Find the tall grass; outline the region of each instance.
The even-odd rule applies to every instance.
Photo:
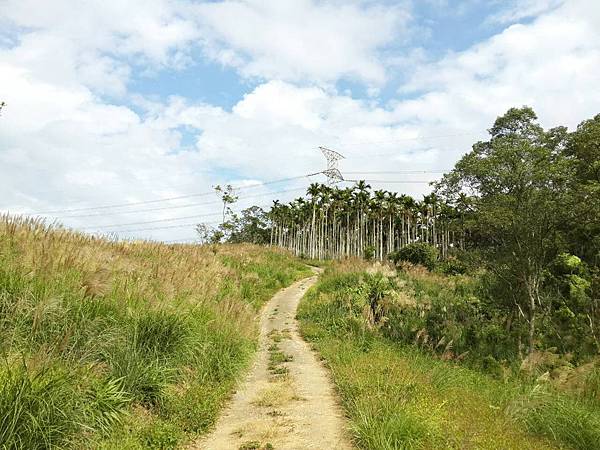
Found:
[[[406,273],[390,286],[381,279],[394,276],[381,267],[374,267],[354,260],[330,266],[316,285],[308,291],[299,308],[298,316],[303,334],[321,354],[330,368],[344,407],[351,421],[356,445],[366,449],[460,448],[504,448],[509,449],[536,448],[600,449],[600,406],[595,399],[597,372],[591,370],[580,393],[571,395],[556,391],[552,386],[541,381],[536,385],[529,381],[513,378],[501,381],[458,362],[444,360],[444,352],[423,351],[423,346],[404,343],[391,328],[404,319],[400,310],[418,306],[425,296],[448,295],[448,290],[435,284],[444,280],[415,272],[409,284]],[[374,323],[371,302],[376,297],[384,314]],[[410,288],[411,299],[394,289]],[[390,311],[396,311],[393,322],[384,315]],[[402,307],[395,309],[388,302],[396,302]],[[445,347],[447,343],[431,345]]]
[[[536,385],[530,392],[513,402],[508,409],[508,413],[517,421],[523,424],[530,432],[544,435],[558,442],[579,450],[595,449],[600,448],[600,417],[598,409],[585,405],[581,401],[555,391],[544,385]]]
[[[87,236],[34,220],[0,216],[0,356],[4,362],[0,372],[0,448],[46,448],[69,447],[132,448],[181,442],[207,430],[255,347],[256,329],[255,316],[261,305],[278,289],[308,273],[305,267],[285,252],[248,245],[202,247],[190,245],[167,245],[151,242],[117,242]]]
[[[55,447],[66,443],[78,426],[79,414],[83,410],[77,400],[77,393],[68,374],[63,370],[46,367],[38,369],[31,369],[24,362],[11,365],[5,364],[0,373],[0,442],[4,449],[39,449]]]

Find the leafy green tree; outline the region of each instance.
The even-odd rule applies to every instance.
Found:
[[[257,206],[252,207],[242,210],[241,217],[235,219],[232,224],[233,229],[227,242],[235,243],[246,242],[263,245],[269,243],[270,239],[270,231],[267,214],[263,209]]]
[[[570,209],[572,216],[565,231],[568,233],[572,253],[580,255],[587,263],[597,267],[600,266],[600,113],[593,118],[580,123],[577,130],[570,135],[565,151],[572,160],[575,166],[575,173],[573,191],[570,204]]]
[[[417,242],[408,244],[396,252],[390,253],[389,258],[396,264],[402,261],[409,262],[413,264],[418,264],[424,266],[430,270],[434,269],[438,259],[438,250],[433,246],[427,243],[421,242]]]
[[[528,342],[529,352],[533,351],[536,337],[536,323],[540,309],[545,306],[542,288],[545,271],[563,244],[561,232],[565,217],[563,205],[568,202],[570,181],[573,166],[562,150],[565,144],[566,134],[556,130],[544,131],[538,124],[534,111],[528,107],[510,109],[505,115],[498,118],[490,130],[490,140],[476,143],[471,152],[465,155],[437,186],[438,193],[454,204],[459,203],[461,194],[469,194],[471,206],[476,214],[476,220],[470,223],[479,240],[478,244],[484,251],[486,265],[503,287],[504,301],[529,322]]]

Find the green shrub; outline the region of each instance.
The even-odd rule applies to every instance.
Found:
[[[164,388],[175,379],[176,369],[168,364],[167,362],[156,357],[150,357],[144,352],[130,344],[116,348],[107,357],[107,361],[111,369],[111,377],[122,381],[122,389],[130,395],[136,400],[145,405],[156,405],[161,400]]]
[[[115,426],[121,423],[123,418],[126,413],[126,408],[132,399],[127,393],[122,390],[122,379],[101,378],[101,379],[94,380],[84,400],[85,415],[89,424],[104,435],[108,435]]]
[[[0,371],[0,448],[8,450],[59,448],[65,443],[79,430],[81,421],[81,404],[71,378],[65,371],[56,368],[46,367],[32,370],[23,363],[12,367],[7,364]]]
[[[173,356],[176,352],[181,351],[189,334],[189,330],[185,321],[182,317],[174,313],[162,310],[150,311],[143,314],[135,320],[133,340],[137,349],[149,355],[162,355],[166,357]]]
[[[385,296],[390,293],[394,286],[390,279],[379,273],[373,274],[365,274],[364,280],[361,284],[361,292],[365,298],[370,310],[370,321],[375,324],[380,322],[385,312],[381,303]]]
[[[177,426],[168,422],[157,420],[148,427],[142,432],[142,441],[145,449],[160,450],[175,450],[178,446],[178,444],[182,437],[180,432]]]
[[[428,444],[433,447],[435,443],[439,443],[439,439],[436,435],[436,430],[432,430],[431,424],[427,423],[418,417],[405,411],[398,410],[392,406],[388,406],[385,412],[364,412],[360,411],[353,427],[358,442],[362,448],[371,449],[411,449],[424,448]]]
[[[412,243],[405,246],[396,252],[390,253],[389,258],[396,264],[401,261],[405,261],[414,264],[418,264],[424,266],[430,270],[434,270],[438,257],[438,250],[430,244],[416,242],[418,243]]]
[[[449,275],[461,275],[466,273],[468,269],[467,265],[462,261],[453,257],[451,257],[441,262],[438,266],[438,270],[442,273]]]
[[[375,247],[371,245],[364,247],[364,253],[363,251],[364,259],[368,261],[374,260],[373,259],[375,255]]]
[[[598,449],[600,441],[600,418],[596,412],[583,403],[553,391],[545,385],[536,385],[529,394],[509,406],[508,412],[514,419],[524,424],[528,431],[546,436],[564,445],[581,450]]]

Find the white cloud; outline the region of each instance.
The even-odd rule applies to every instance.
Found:
[[[572,1],[545,13],[527,25],[517,24],[461,53],[451,54],[432,64],[417,50],[405,54],[415,56],[414,73],[401,94],[411,93],[382,108],[370,99],[358,100],[336,92],[327,83],[341,76],[352,76],[374,85],[385,79],[386,66],[378,52],[396,32],[389,23],[404,23],[404,12],[375,6],[370,2],[337,3],[309,2],[232,2],[194,6],[181,2],[88,2],[90,10],[75,10],[72,2],[57,1],[52,8],[41,8],[33,0],[3,3],[4,19],[27,29],[11,47],[0,51],[0,84],[7,107],[0,118],[0,189],[3,193],[3,206],[16,211],[47,210],[138,201],[210,191],[212,183],[236,180],[269,180],[320,171],[325,163],[316,146],[328,145],[348,156],[340,165],[344,173],[354,172],[447,169],[508,107],[525,104],[533,106],[546,126],[572,125],[599,112],[600,6],[593,0]],[[155,70],[187,60],[192,46],[202,42],[208,26],[211,49],[245,74],[267,78],[229,110],[179,97],[162,101],[129,94],[127,80],[133,70]],[[197,221],[211,221],[216,205],[202,205],[195,207],[63,220],[75,226],[86,227],[199,215]],[[130,235],[170,239],[192,236],[192,229],[186,228],[138,232]],[[424,184],[374,184],[416,195],[429,189]],[[247,195],[294,188],[308,180],[242,191]],[[368,178],[421,181],[434,175],[380,174]],[[132,99],[132,107],[120,106],[98,95],[108,93]],[[216,201],[215,195],[170,202],[175,205]],[[197,140],[193,149],[181,145],[184,132]],[[249,197],[244,205],[270,203],[268,197]],[[301,191],[281,193],[284,199],[300,195]],[[187,223],[187,218],[154,226]],[[400,54],[397,63],[406,67]],[[202,27],[195,26],[202,15]]]
[[[0,20],[20,30],[19,41],[12,51],[5,51],[2,57],[30,70],[40,79],[59,85],[83,85],[103,94],[121,95],[125,94],[132,63],[142,64],[149,68],[172,66],[184,62],[192,41],[198,38],[199,32],[193,21],[183,17],[187,3],[163,0],[135,0],[126,2],[94,0],[83,3],[66,0],[54,0],[51,4],[34,0],[8,0],[3,2]]]
[[[450,54],[437,63],[421,65],[415,72],[410,82],[404,87],[404,91],[427,92],[424,96],[398,105],[398,112],[403,117],[409,118],[419,114],[423,119],[433,123],[439,121],[457,126],[464,121],[472,126],[485,127],[496,116],[512,106],[528,104],[538,112],[544,124],[551,126],[562,124],[573,126],[583,119],[597,113],[600,102],[600,75],[596,68],[600,66],[600,4],[593,0],[570,1],[561,7],[539,17],[530,24],[525,25],[519,24],[512,25],[488,40],[460,53]]]
[[[386,78],[386,68],[380,56],[380,49],[407,37],[410,16],[405,6],[383,6],[367,2],[354,2],[302,0],[281,0],[270,2],[255,0],[227,0],[222,2],[201,4],[196,9],[200,23],[204,26],[203,42],[208,55],[223,64],[237,67],[244,76],[267,79],[276,78],[292,81],[333,82],[342,77],[348,77],[372,84],[382,84]]]
[[[513,23],[524,19],[536,17],[557,7],[569,0],[512,0],[507,2],[503,2],[503,9],[498,13],[490,17],[490,22],[503,23]]]

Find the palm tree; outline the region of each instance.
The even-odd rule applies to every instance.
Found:
[[[284,206],[275,200],[269,214],[272,223],[271,244],[288,248],[297,254],[302,254],[314,258],[335,258],[351,256],[363,256],[367,245],[372,245],[378,258],[383,259],[391,252],[414,241],[421,240],[441,248],[442,257],[446,257],[448,248],[454,242],[450,232],[456,228],[464,231],[464,208],[462,219],[458,209],[441,203],[435,195],[426,196],[421,203],[411,197],[382,190],[372,192],[367,182],[361,181],[351,188],[333,188],[317,183],[311,184],[307,191],[307,199],[301,197]]]

